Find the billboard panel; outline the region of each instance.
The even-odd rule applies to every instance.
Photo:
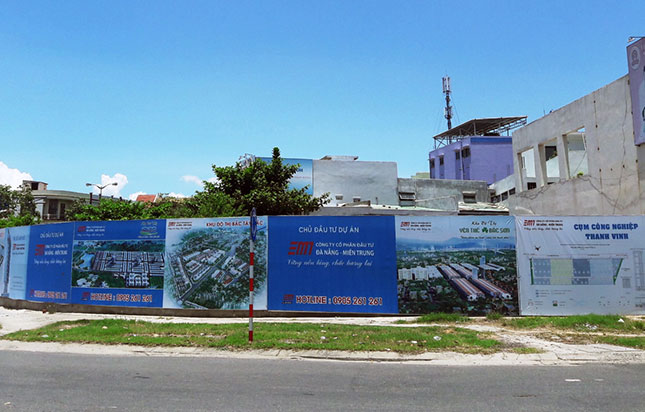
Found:
[[[71,287],[71,303],[117,306],[161,307],[163,302],[165,233],[165,220],[140,220],[133,221],[79,222],[74,223],[74,233]]]
[[[29,241],[29,249],[27,261],[27,299],[37,301],[47,302],[70,303],[71,265],[72,246],[74,223],[55,224],[39,225],[31,226]]]
[[[269,310],[397,313],[395,258],[393,217],[373,217],[270,217],[269,256]]]
[[[567,315],[592,313],[609,314],[622,313],[645,314],[645,234],[644,230],[645,220],[642,216],[580,217],[531,217],[517,217],[518,261],[521,313],[525,315]]]
[[[399,309],[400,313],[456,312],[479,315],[493,311],[511,314],[517,314],[517,282],[514,217],[504,216],[457,217],[453,216],[420,217],[397,216],[395,220]]]
[[[632,110],[634,134],[634,139],[636,146],[645,143],[645,38],[643,38],[627,46],[628,68],[630,90],[632,105]]]
[[[249,299],[249,281],[250,221],[248,217],[233,218],[191,219],[172,219],[166,221],[166,277],[164,289],[164,307],[174,308],[225,309],[248,309]],[[254,308],[260,310],[267,309],[267,217],[258,216],[258,222],[255,245],[254,280],[255,291]]]
[[[30,227],[29,226],[0,229],[0,296],[15,299],[26,299],[27,263],[29,240]]]

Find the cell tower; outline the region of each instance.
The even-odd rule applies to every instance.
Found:
[[[446,106],[444,110],[444,116],[447,121],[447,128],[449,131],[452,127],[451,121],[452,117],[452,107],[450,104],[450,98],[451,90],[450,81],[450,77],[446,76],[442,78],[443,88],[443,93],[445,94]]]

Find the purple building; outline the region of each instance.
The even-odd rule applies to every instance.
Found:
[[[435,141],[435,149],[429,153],[430,179],[475,180],[486,181],[489,185],[508,176],[513,173],[513,157],[512,140],[510,136],[499,136],[503,132],[507,132],[526,123],[526,117],[517,117],[486,119],[474,119],[434,137]]]

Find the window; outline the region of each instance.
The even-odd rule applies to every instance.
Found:
[[[439,159],[439,164],[440,166],[444,165],[444,156],[440,156]]]
[[[430,159],[430,167],[431,169],[435,167],[435,164],[434,159]]]
[[[402,200],[412,201],[416,200],[416,196],[415,192],[399,192],[399,199]]]
[[[463,198],[464,203],[476,203],[476,192],[467,191],[463,191],[465,192],[462,192]]]
[[[527,184],[527,188],[528,190],[535,189],[537,186],[536,182],[528,182]]]
[[[575,131],[565,135],[566,139],[567,153],[567,160],[569,167],[569,178],[580,177],[589,173],[585,128],[583,127]]]
[[[47,213],[51,215],[57,215],[58,211],[58,200],[56,199],[53,199],[49,200],[48,208],[48,212]]]
[[[361,197],[359,196],[353,196],[353,202],[356,203],[361,201]]]
[[[456,151],[455,154],[455,156],[456,160],[460,160],[460,151]]]
[[[470,151],[469,147],[465,147],[462,151],[462,157],[465,158],[469,157],[470,155]]]
[[[560,162],[558,156],[559,154],[557,148],[557,139],[553,139],[546,142],[543,147],[544,153],[544,157],[543,161],[547,164],[544,172],[546,179],[546,183],[550,184],[560,179],[561,174],[560,167]]]
[[[545,157],[547,161],[553,158],[557,157],[557,147],[555,146],[545,146]]]

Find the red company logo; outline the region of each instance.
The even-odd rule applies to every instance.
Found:
[[[535,226],[536,221],[531,219],[532,220],[524,220],[524,222],[523,226]]]
[[[302,241],[291,241],[290,244],[288,255],[310,255],[313,249],[313,242],[311,241],[306,242]]]
[[[84,226],[79,226],[77,230],[77,232],[82,233],[82,232],[86,232],[87,227],[83,225]]]
[[[216,223],[214,222],[207,222],[206,225],[206,227],[215,227],[216,225]]]
[[[45,245],[43,244],[37,244],[35,247],[35,256],[41,256],[45,254]]]
[[[294,295],[292,294],[284,294],[283,297],[283,304],[293,304],[294,299]]]
[[[409,221],[405,222],[406,221],[402,222],[401,223],[400,227],[410,227],[411,223]]]
[[[176,226],[176,222],[168,222],[168,226],[171,227],[172,227]]]

